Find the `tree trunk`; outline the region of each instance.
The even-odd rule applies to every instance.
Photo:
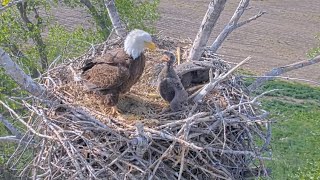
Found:
[[[116,8],[114,0],[105,0],[105,5],[108,11],[109,16],[111,20],[113,27],[114,28],[117,35],[123,38],[126,36],[126,31],[124,26],[123,28],[123,23],[121,22],[120,17]]]
[[[211,35],[212,30],[216,23],[220,15],[224,8],[226,1],[227,0],[212,0],[209,5],[206,13],[203,19],[202,23],[195,39],[189,55],[189,60],[199,60],[204,50],[210,35]]]

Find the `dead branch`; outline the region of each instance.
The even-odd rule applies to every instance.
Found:
[[[275,68],[265,74],[266,77],[261,77],[256,79],[256,81],[251,84],[248,88],[251,93],[268,81],[275,79],[275,77],[290,71],[298,69],[311,65],[315,64],[320,62],[320,55],[317,56],[308,60],[298,62],[280,67]]]
[[[3,67],[7,75],[8,75],[23,89],[27,91],[31,94],[37,97],[41,97],[46,94],[46,92],[44,88],[37,83],[29,76],[14,62],[12,60],[6,52],[1,48],[0,49],[0,66]]]
[[[0,137],[0,143],[13,143],[11,142],[15,143],[19,143],[20,142],[20,138],[19,140],[16,136],[6,136],[4,137]]]
[[[263,15],[267,13],[264,11],[260,11],[259,13],[252,17],[247,20],[243,21],[244,22],[237,23],[237,27],[235,28],[238,28],[246,24],[250,23],[250,22],[259,18]]]
[[[262,16],[265,12],[260,12],[256,15],[245,21],[238,23],[239,20],[247,8],[250,0],[241,0],[238,6],[230,20],[223,30],[218,36],[213,43],[210,48],[211,51],[215,53],[217,51],[224,41],[232,31]]]
[[[116,34],[122,38],[124,38],[125,37],[127,32],[126,31],[124,26],[123,28],[123,23],[122,23],[118,12],[116,8],[114,0],[106,0],[104,1],[110,18],[113,26],[115,30]]]
[[[0,114],[0,123],[1,121],[4,125],[14,136],[19,138],[20,136],[21,138],[21,133],[11,124],[13,123],[11,123]]]
[[[188,59],[191,60],[199,60],[203,53],[208,40],[215,25],[221,13],[224,9],[225,4],[227,0],[212,0],[209,5],[206,13],[203,19],[202,23],[195,39],[191,48]]]

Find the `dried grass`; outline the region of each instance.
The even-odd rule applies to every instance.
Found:
[[[178,42],[164,37],[156,39],[160,49],[155,52],[147,52],[148,61],[145,72],[141,80],[131,89],[130,93],[122,96],[119,103],[119,108],[123,111],[123,115],[118,117],[109,116],[110,108],[101,103],[101,97],[84,89],[81,82],[72,81],[78,73],[77,69],[88,59],[103,53],[103,51],[120,46],[122,43],[118,40],[110,40],[103,44],[95,46],[86,54],[78,58],[71,60],[52,68],[43,78],[43,82],[59,103],[49,107],[35,100],[31,103],[23,102],[32,114],[28,123],[39,135],[33,135],[29,131],[25,137],[32,137],[32,143],[28,145],[33,147],[35,152],[32,160],[19,174],[23,177],[32,176],[36,179],[197,179],[243,179],[248,176],[255,176],[266,175],[267,171],[264,165],[264,157],[269,150],[270,135],[269,120],[265,118],[267,113],[260,108],[257,99],[249,96],[243,83],[236,75],[232,74],[217,83],[213,91],[206,95],[202,103],[194,103],[191,99],[185,110],[178,112],[169,112],[167,103],[162,100],[156,91],[155,80],[161,66],[158,61],[163,49],[175,50],[177,44],[182,47],[182,54],[186,52],[189,47],[187,42]],[[214,64],[216,70],[223,74],[227,73],[231,68],[229,64],[223,61],[216,55],[206,52],[204,59]],[[15,163],[20,158],[12,158],[7,164]],[[18,157],[17,153],[21,153],[21,148],[12,157]]]

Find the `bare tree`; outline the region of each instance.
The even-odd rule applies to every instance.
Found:
[[[204,17],[201,25],[197,35],[193,43],[193,45],[190,51],[189,58],[191,60],[199,60],[206,46],[211,33],[222,11],[223,11],[226,0],[212,0],[209,5],[207,12]],[[215,40],[213,44],[211,45],[210,50],[215,53],[221,46],[224,41],[232,31],[252,21],[262,16],[266,12],[260,12],[256,15],[242,22],[238,22],[241,17],[247,9],[249,4],[250,0],[240,0],[239,4],[229,22]]]
[[[229,22],[215,40],[211,46],[210,49],[212,52],[216,52],[220,46],[221,46],[224,41],[232,31],[252,21],[262,16],[265,12],[260,12],[256,15],[245,21],[238,23],[239,20],[247,8],[250,0],[241,0],[237,8],[234,13]]]
[[[116,8],[114,0],[105,0],[105,5],[108,11],[109,16],[111,20],[113,26],[117,35],[123,38],[124,37],[126,36],[126,31],[121,20],[118,12]]]
[[[202,21],[202,23],[195,39],[189,55],[189,60],[199,60],[204,50],[208,40],[211,34],[212,30],[220,16],[220,15],[224,8],[226,1],[227,0],[212,0],[209,5],[206,13]]]

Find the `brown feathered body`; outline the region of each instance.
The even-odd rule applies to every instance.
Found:
[[[126,54],[123,48],[117,48],[109,51],[105,54],[96,58],[89,62],[84,65],[83,69],[82,78],[85,84],[88,88],[90,90],[102,93],[105,97],[104,101],[106,105],[111,106],[115,106],[118,102],[119,95],[128,92],[133,85],[138,81],[142,74],[145,66],[146,58],[142,52],[138,58],[134,59],[130,56]]]

